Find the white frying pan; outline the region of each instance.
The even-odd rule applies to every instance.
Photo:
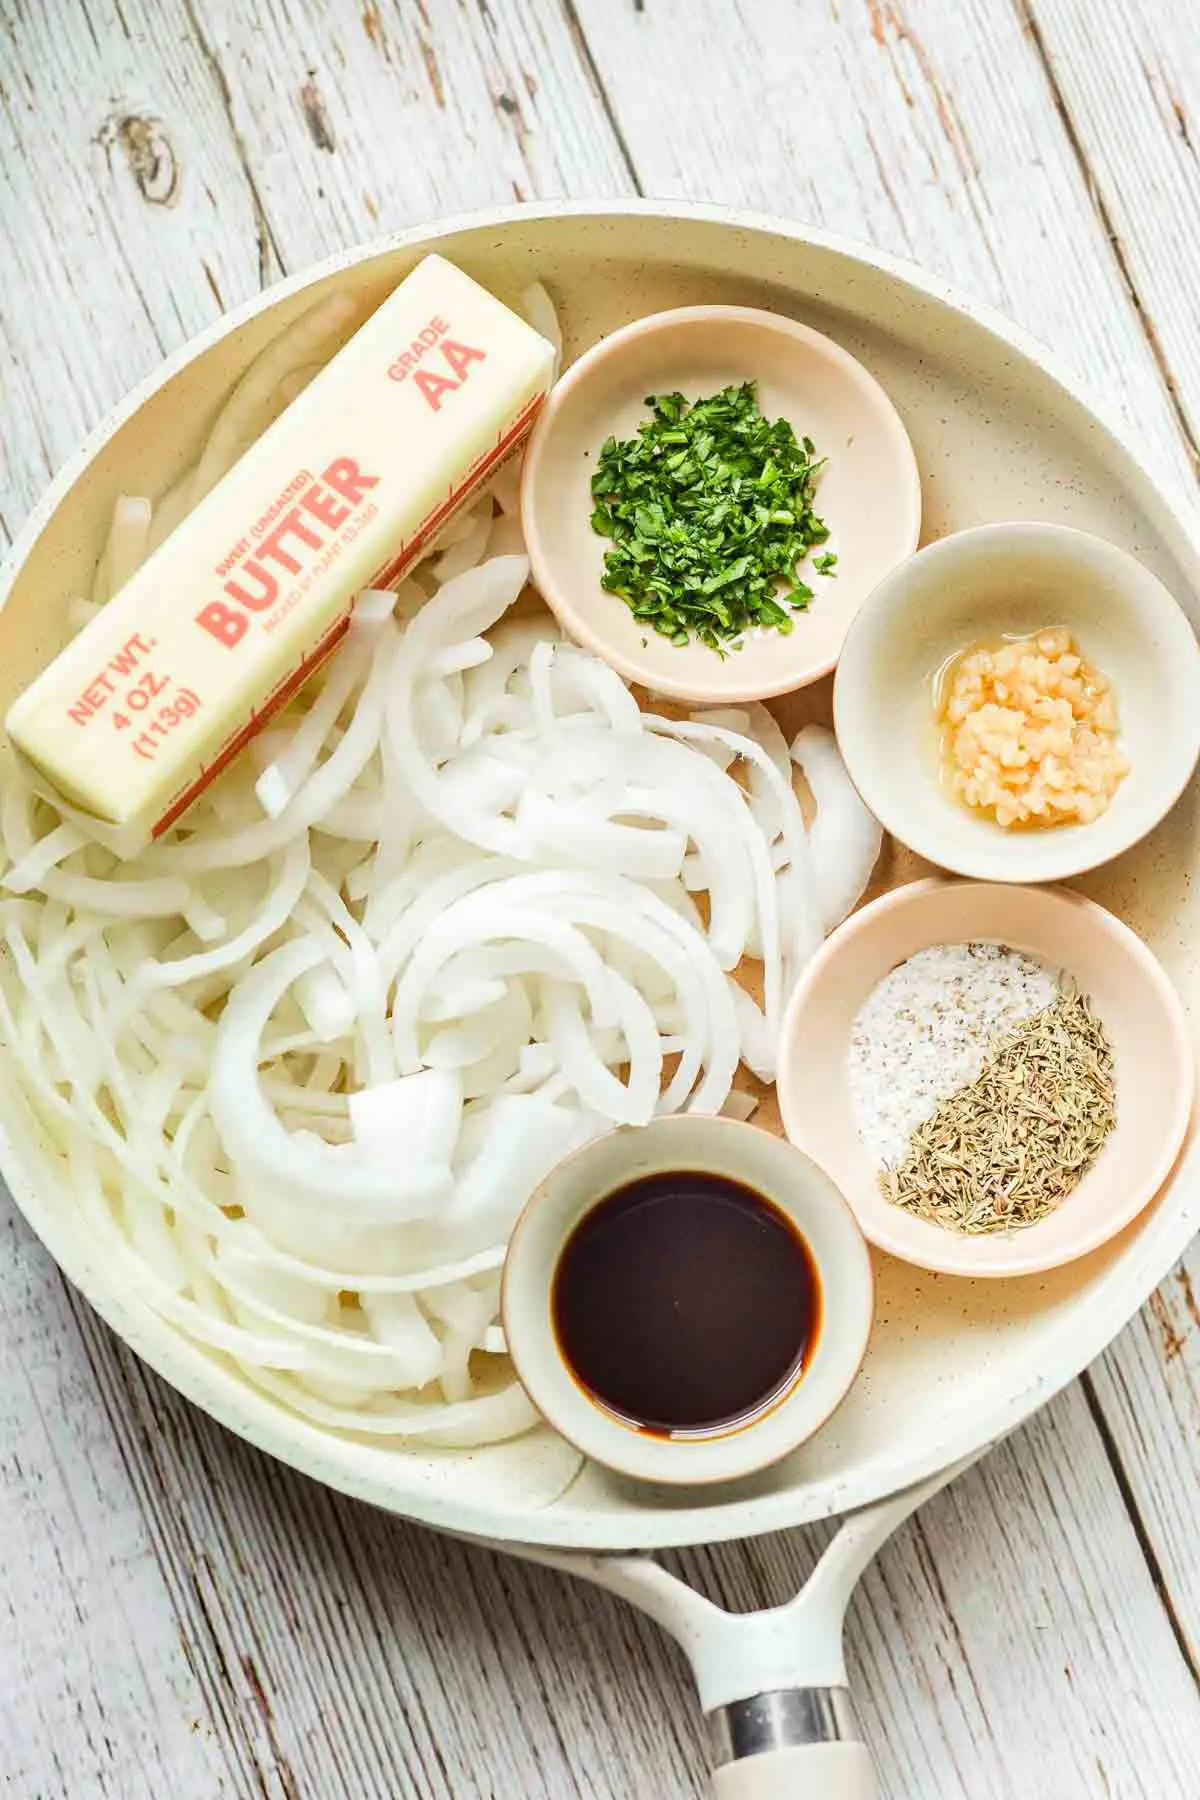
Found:
[[[831,1424],[783,1464],[735,1490],[649,1494],[589,1466],[576,1479],[546,1432],[467,1457],[327,1430],[288,1411],[151,1312],[138,1293],[119,1288],[79,1211],[60,1164],[43,1146],[0,1071],[0,1169],[25,1216],[61,1266],[120,1335],[178,1389],[245,1438],[315,1478],[395,1513],[545,1561],[620,1593],[658,1619],[687,1649],[718,1741],[720,1800],[760,1800],[789,1791],[819,1800],[863,1800],[874,1787],[846,1688],[839,1634],[852,1584],[885,1536],[952,1473],[1024,1419],[1096,1357],[1164,1277],[1200,1224],[1197,1152],[1189,1150],[1157,1205],[1109,1247],[1043,1279],[970,1283],[935,1279],[885,1257],[877,1268],[878,1318],[864,1373]],[[160,491],[191,460],[221,401],[260,348],[323,294],[381,298],[422,254],[436,247],[508,297],[538,275],[560,305],[571,356],[613,327],[654,309],[712,300],[775,307],[835,335],[882,380],[903,414],[923,469],[927,537],[999,517],[1044,517],[1088,528],[1134,551],[1198,619],[1200,531],[1179,513],[1123,438],[1024,335],[990,312],[884,255],[748,214],[633,202],[506,209],[361,247],[262,295],[188,346],[126,400],[64,469],[27,523],[0,578],[6,648],[0,707],[31,678],[61,637],[53,611],[92,568],[117,494]],[[1200,857],[1200,811],[1192,792],[1145,844],[1083,885],[1138,930],[1165,963],[1193,1017],[1200,1016],[1200,914],[1188,894]],[[643,1557],[658,1548],[750,1536],[839,1514],[845,1521],[813,1578],[790,1606],[750,1617],[724,1615]],[[829,703],[820,686],[803,695],[794,723]],[[895,883],[914,871],[897,855],[884,872]]]

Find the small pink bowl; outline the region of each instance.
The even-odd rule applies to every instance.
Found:
[[[832,339],[793,319],[753,308],[715,305],[675,309],[645,317],[603,338],[566,371],[541,411],[522,466],[521,513],[534,583],[568,634],[631,680],[672,698],[720,703],[773,696],[805,685],[832,671],[852,619],[875,585],[917,547],[921,508],[918,468],[903,422],[886,392],[860,363]],[[805,576],[815,595],[808,612],[795,614],[794,631],[747,633],[741,649],[725,656],[697,641],[678,647],[635,618],[623,599],[601,588],[602,561],[611,541],[593,531],[590,482],[607,437],[631,438],[647,414],[646,395],[677,390],[694,400],[747,380],[757,380],[759,403],[768,418],[787,417],[798,436],[808,435],[827,462],[817,482],[815,508],[832,532],[827,546],[838,558],[836,576]]]
[[[921,1267],[964,1276],[991,1277],[1033,1274],[1071,1261],[1101,1246],[1135,1219],[1167,1179],[1185,1139],[1195,1094],[1195,1056],[1182,1004],[1154,955],[1130,928],[1097,904],[1067,890],[929,879],[898,888],[855,914],[829,937],[800,980],[784,1020],[776,1089],[787,1136],[826,1170],[850,1204],[867,1239],[879,1248]],[[1094,1003],[1115,1051],[1117,1124],[1091,1171],[1051,1215],[1031,1226],[998,1236],[963,1236],[913,1216],[887,1201],[879,1188],[875,1160],[860,1137],[849,1092],[848,1053],[852,1023],[873,988],[896,966],[930,945],[968,942],[1004,943],[1070,975]]]

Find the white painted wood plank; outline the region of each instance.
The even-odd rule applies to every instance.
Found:
[[[178,1615],[192,1640],[198,1680],[230,1755],[237,1793],[402,1794],[556,1793],[691,1792],[701,1761],[682,1702],[678,1660],[629,1615],[582,1591],[564,1606],[552,1578],[500,1566],[351,1507],[270,1466],[202,1420],[141,1370],[89,1319],[83,1329],[110,1416],[125,1420],[135,1479]],[[1194,1750],[1194,1721],[1149,1580],[1133,1559],[1092,1635],[1084,1630],[1097,1569],[1082,1553],[1091,1532],[1127,1551],[1129,1535],[1092,1437],[1073,1413],[1052,1445],[1030,1435],[1019,1453],[1047,1478],[1047,1459],[1087,1465],[1093,1481],[1055,1497],[1052,1541],[1045,1545],[1023,1511],[1012,1525],[1014,1477],[981,1473],[985,1501],[970,1500],[970,1555],[949,1545],[889,1581],[878,1638],[855,1636],[876,1709],[892,1797],[1031,1792],[1061,1800],[1100,1789],[1078,1782],[1080,1748],[1107,1718],[1115,1697],[1106,1671],[1124,1633],[1163,1674],[1178,1720],[1158,1751],[1140,1713],[1118,1730],[1109,1761],[1119,1795],[1178,1791],[1179,1756]],[[411,129],[430,117],[428,100],[404,114],[405,136],[358,138],[357,118],[386,119],[399,104],[390,85],[361,109],[349,46],[358,11],[348,5],[293,11],[290,35],[277,10],[262,4],[232,22],[214,6],[204,20],[206,47],[228,84],[230,112],[242,136],[262,131],[246,154],[264,208],[255,221],[270,273],[274,240],[289,263],[334,247],[339,240],[434,210],[505,196],[501,180],[521,180],[481,123],[477,157],[450,177],[445,150],[458,140],[434,117],[429,141]],[[459,26],[453,6],[392,9],[384,24],[431,75],[421,35],[442,72],[441,33],[451,33],[454,76],[439,114],[457,104],[461,69],[473,69],[460,116],[476,120],[485,98],[496,116],[491,71],[528,70],[546,143],[520,152],[530,182],[625,183],[624,166],[611,142],[593,177],[577,148],[600,129],[598,105],[552,9],[508,4]],[[1019,1642],[1028,1583],[1045,1586],[1063,1565],[1062,1602],[1081,1696],[1066,1751],[1046,1752],[1064,1701],[1060,1683],[1025,1716],[1050,1671],[1034,1638],[1032,1662],[1021,1661],[1020,1709],[1009,1702],[1012,1650],[995,1655],[993,1621],[1008,1620]],[[336,145],[324,152],[257,59],[300,46]],[[364,226],[334,158],[354,152],[354,173],[377,170],[392,211]],[[993,1712],[1021,1749],[1002,1786],[973,1742]],[[973,1682],[989,1696],[987,1712],[955,1693],[964,1672],[945,1613],[968,1617],[963,1637]],[[719,1554],[728,1581],[758,1586],[764,1554],[750,1547]],[[531,14],[552,41],[543,61],[511,53],[529,40]],[[675,27],[679,54],[687,53],[689,19]],[[943,1737],[954,1753],[948,1766],[937,1759]],[[374,56],[377,25],[361,25]],[[157,1390],[148,1412],[136,1389]]]
[[[1200,336],[1196,329],[1195,287],[1200,226],[1200,36],[1194,7],[1169,0],[1031,0],[1030,24],[1081,156],[1089,168],[1109,235],[1151,329],[1163,371],[1175,394],[1195,448],[1200,442]]]
[[[696,1793],[704,1768],[703,1734],[679,1654],[636,1615],[583,1586],[422,1533],[283,1472],[197,1416],[125,1354],[115,1366],[126,1395],[131,1470],[166,1571],[200,1570],[194,1601],[178,1578],[180,1615],[201,1604],[215,1646],[200,1675],[270,1716],[274,1757],[323,1800],[453,1800],[488,1792],[618,1800],[643,1791],[670,1797]],[[1200,1701],[1147,1571],[1080,1389],[1073,1390],[898,1536],[869,1574],[850,1618],[851,1665],[889,1800],[1067,1800],[1105,1791],[1128,1800],[1182,1791],[1200,1753]],[[810,1569],[822,1531],[684,1554],[673,1560],[703,1589],[736,1609],[785,1598]]]
[[[1149,1582],[1136,1536],[1104,1463],[1078,1386],[1043,1414],[985,1469],[970,1474],[919,1522],[935,1577],[947,1594],[949,1628],[935,1645],[932,1678],[961,1688],[964,1659],[976,1677],[979,1708],[988,1729],[984,1740],[970,1721],[949,1741],[965,1794],[988,1794],[984,1774],[974,1770],[981,1749],[998,1800],[1020,1793],[1052,1797],[1184,1794],[1196,1776],[1195,1682],[1172,1637],[1170,1622]],[[982,1546],[989,1570],[986,1585],[977,1580]]]
[[[1168,0],[1105,0],[1101,7],[1078,0],[1037,0],[1029,21],[1079,152],[1091,170],[1096,199],[1114,248],[1145,313],[1157,355],[1193,444],[1200,431],[1200,342],[1195,323],[1195,294],[1200,266],[1200,138],[1200,48],[1193,10]],[[1200,1477],[1200,1254],[1193,1248],[1139,1320],[1097,1367],[1091,1379],[1181,1639],[1195,1669],[1200,1670],[1200,1559],[1197,1555],[1194,1500]]]
[[[1200,1553],[1197,1546],[1197,1496],[1200,1484],[1200,1262],[1194,1249],[1162,1286],[1142,1315],[1092,1371],[1090,1380],[1136,1513],[1181,1644],[1200,1680]]]
[[[191,1665],[192,1641],[178,1626],[153,1544],[125,1467],[121,1437],[95,1391],[90,1366],[60,1276],[22,1222],[7,1211],[0,1218],[0,1584],[0,1789],[20,1800],[162,1800],[211,1800],[236,1793],[226,1743],[214,1732],[205,1695]]]
[[[0,42],[12,46],[0,59],[0,514],[0,532],[10,537],[54,470],[109,407],[172,350],[229,306],[254,292],[271,269],[269,247],[256,225],[253,195],[225,115],[219,84],[192,40],[180,7],[121,6],[118,0],[77,0],[74,5],[20,6],[17,0],[0,0]]]
[[[1056,350],[1094,390],[1125,410],[1177,485],[1191,483],[1191,462],[1146,337],[1056,107],[1040,58],[1013,0],[834,0],[828,7],[801,0],[646,0],[646,5],[579,0],[577,8],[598,74],[647,192],[741,203],[810,221],[905,254],[1010,314]]]
[[[557,0],[421,4],[419,0],[262,0],[251,6],[229,6],[222,0],[195,0],[193,18],[228,80],[232,114],[284,260],[296,267],[360,240],[437,215],[497,203],[567,194],[606,195],[632,192],[630,175]]]
[[[861,1583],[850,1617],[848,1656],[868,1731],[879,1751],[888,1799],[1061,1800],[1107,1795],[1129,1799],[1187,1792],[1196,1753],[1196,1698],[1193,1677],[1147,1573],[1136,1534],[1108,1471],[1083,1389],[1077,1385],[927,1507],[887,1545]],[[730,1556],[708,1549],[679,1558],[701,1589],[737,1608],[779,1602],[809,1569],[819,1533],[770,1538]]]
[[[216,1708],[238,1713],[257,1705],[272,1734],[263,1751],[262,1777],[269,1782],[272,1766],[291,1770],[298,1791],[334,1800],[458,1800],[482,1793],[623,1796],[639,1791],[639,1774],[648,1770],[663,1795],[687,1795],[701,1774],[703,1753],[677,1659],[646,1624],[590,1590],[435,1536],[343,1499],[270,1463],[205,1420],[124,1352],[111,1366],[114,1396],[120,1390],[139,1499],[183,1619],[202,1614],[212,1641],[199,1670]]]

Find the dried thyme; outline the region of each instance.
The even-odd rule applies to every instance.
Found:
[[[1048,1215],[1072,1191],[1095,1160],[1116,1123],[1113,1050],[1103,1026],[1085,997],[1070,987],[999,1046],[976,1080],[953,1094],[912,1134],[904,1161],[880,1172],[881,1187],[889,1200],[922,1218],[965,1234],[995,1233],[1029,1225]]]

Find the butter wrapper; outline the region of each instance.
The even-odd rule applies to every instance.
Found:
[[[527,434],[552,379],[553,349],[531,327],[451,263],[427,256],[301,394],[12,706],[5,720],[10,737],[47,788],[123,856],[168,828],[334,648],[348,627],[354,596],[366,587],[392,587]]]

